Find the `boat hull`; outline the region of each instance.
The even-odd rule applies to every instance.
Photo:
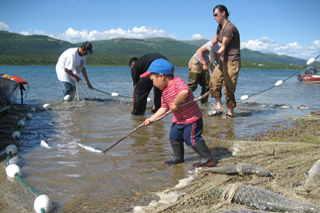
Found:
[[[18,92],[19,90],[19,83],[11,79],[4,77],[0,76],[0,112],[4,111],[4,110],[8,109],[9,106],[16,101],[19,94]]]
[[[320,83],[320,74],[314,74],[310,75],[302,75],[303,82],[310,83]]]

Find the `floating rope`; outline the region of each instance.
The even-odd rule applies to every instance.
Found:
[[[52,208],[52,203],[50,199],[47,195],[42,195],[34,189],[31,187],[21,179],[20,174],[21,174],[20,167],[14,163],[9,164],[9,159],[10,161],[11,156],[17,153],[17,148],[15,145],[11,144],[6,147],[5,153],[8,155],[6,159],[4,164],[6,168],[6,173],[8,177],[13,178],[17,178],[21,184],[27,188],[34,193],[37,197],[34,202],[34,209],[37,213],[41,213],[50,212]],[[20,137],[20,132],[18,131],[14,131],[16,132],[12,133],[12,138],[16,139]],[[31,113],[28,113],[27,116],[28,119],[31,119],[32,117]],[[20,126],[24,126],[24,124]]]
[[[117,96],[127,98],[133,98],[129,96],[120,95],[116,93],[110,93],[99,90],[100,89],[92,88],[95,90],[105,94],[113,96]]]
[[[20,183],[34,193],[35,195],[40,196],[41,194],[31,187],[21,179],[20,174],[19,176],[18,172],[13,176],[18,179]],[[11,157],[11,151],[9,151],[8,155],[5,162],[5,167],[7,168],[9,165],[9,161]],[[45,213],[46,212],[45,209],[41,208],[41,213]]]
[[[296,72],[284,80],[282,81],[284,82],[286,81],[298,73],[310,65],[307,64],[305,65],[300,69]],[[273,85],[273,86],[264,90],[259,92],[252,95],[247,96],[249,97],[252,97],[267,91],[277,86],[278,85]],[[319,56],[320,58],[320,53],[315,59],[316,60]],[[239,100],[238,98],[237,100]]]
[[[32,188],[22,180],[20,176],[17,174],[15,176],[20,182],[20,183],[29,189],[38,196],[41,195],[41,194]],[[9,152],[9,154],[5,162],[5,166],[6,168],[9,164],[8,165],[9,160],[11,157],[11,152]]]
[[[89,99],[92,99],[89,94],[85,89],[83,85],[84,84],[80,84],[82,88],[86,93],[89,97]]]
[[[92,87],[93,89],[102,93],[113,96],[116,96],[128,98],[132,98],[132,97],[121,95],[120,95],[117,93],[110,93],[102,91],[98,89]],[[87,85],[87,82],[86,81],[82,79],[81,81],[83,85]]]
[[[64,102],[69,100],[70,99],[70,95],[75,91],[73,90],[71,91],[66,95],[62,101],[56,104],[51,105],[49,104],[44,104],[43,107],[45,109],[47,109],[51,106],[56,106],[61,104],[64,103]]]

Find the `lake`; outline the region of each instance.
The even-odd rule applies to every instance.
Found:
[[[130,114],[133,87],[129,67],[106,67],[90,66],[86,68],[90,81],[94,88],[109,93],[118,93],[120,97],[114,97],[95,90],[90,90],[84,85],[78,84],[80,101],[61,103],[63,99],[62,87],[56,76],[55,66],[0,66],[0,73],[19,76],[28,82],[29,89],[23,103],[37,110],[31,112],[33,117],[29,120],[21,131],[18,163],[22,172],[21,178],[40,193],[48,195],[53,204],[53,212],[123,212],[130,211],[133,206],[146,205],[156,197],[150,196],[144,197],[150,193],[160,191],[176,185],[179,179],[185,178],[189,170],[193,170],[191,165],[199,160],[198,156],[192,149],[185,146],[186,150],[185,157],[186,163],[175,166],[168,166],[164,164],[165,160],[171,159],[173,155],[171,146],[168,140],[172,116],[170,115],[150,126],[141,128],[104,154],[91,152],[80,147],[77,143],[103,150],[109,147],[142,123],[147,117],[151,116],[152,102],[148,103],[148,108],[146,114],[142,116],[134,116]],[[204,122],[203,138],[210,140],[220,139],[225,140],[251,140],[253,135],[265,132],[273,127],[293,118],[307,115],[320,108],[319,99],[320,84],[306,84],[298,81],[295,76],[285,81],[282,86],[270,89],[279,80],[284,80],[296,72],[296,70],[271,70],[241,69],[236,92],[237,100],[244,95],[252,96],[247,101],[238,101],[238,106],[235,110],[235,117],[231,119],[222,119],[218,117],[207,117],[207,111],[214,109],[215,99],[209,98],[210,106],[201,106]],[[4,168],[0,171],[0,183],[7,192],[3,192],[3,197],[0,201],[0,212],[16,212],[17,208],[24,212],[33,212],[33,197],[29,203],[28,195],[21,184],[6,179]],[[185,67],[176,67],[175,75],[187,81],[189,70]],[[39,145],[41,140],[45,140],[51,148],[45,148]],[[40,110],[45,103],[51,104],[51,110]],[[200,97],[200,87],[194,93],[195,97]],[[20,200],[18,204],[9,200]],[[285,104],[289,107],[280,107]]]

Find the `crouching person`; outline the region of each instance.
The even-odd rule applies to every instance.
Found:
[[[210,155],[210,151],[201,135],[202,134],[203,126],[202,113],[196,101],[182,107],[177,107],[181,104],[194,99],[194,95],[184,80],[178,77],[174,77],[174,66],[167,60],[161,58],[153,61],[150,65],[147,72],[143,73],[140,77],[147,77],[152,81],[154,86],[162,90],[161,102],[161,106],[155,114],[143,122],[145,125],[149,125],[156,119],[163,115],[170,109],[173,115],[172,125],[169,138],[174,152],[174,159],[164,163],[169,164],[178,164],[184,162],[184,142],[202,157],[201,158],[200,162],[193,164],[194,168],[204,167],[212,165],[214,161]]]

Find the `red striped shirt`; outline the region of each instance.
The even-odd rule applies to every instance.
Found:
[[[169,86],[162,91],[161,103],[161,107],[170,109],[171,105],[179,92],[183,90],[189,90],[189,94],[188,96],[181,104],[186,102],[195,98],[192,92],[184,80],[178,77],[175,77],[172,81]],[[202,117],[202,113],[199,106],[197,102],[193,102],[189,104],[180,108],[176,112],[172,112],[173,116],[173,118],[172,122],[178,124],[186,124],[191,123],[201,118]]]

